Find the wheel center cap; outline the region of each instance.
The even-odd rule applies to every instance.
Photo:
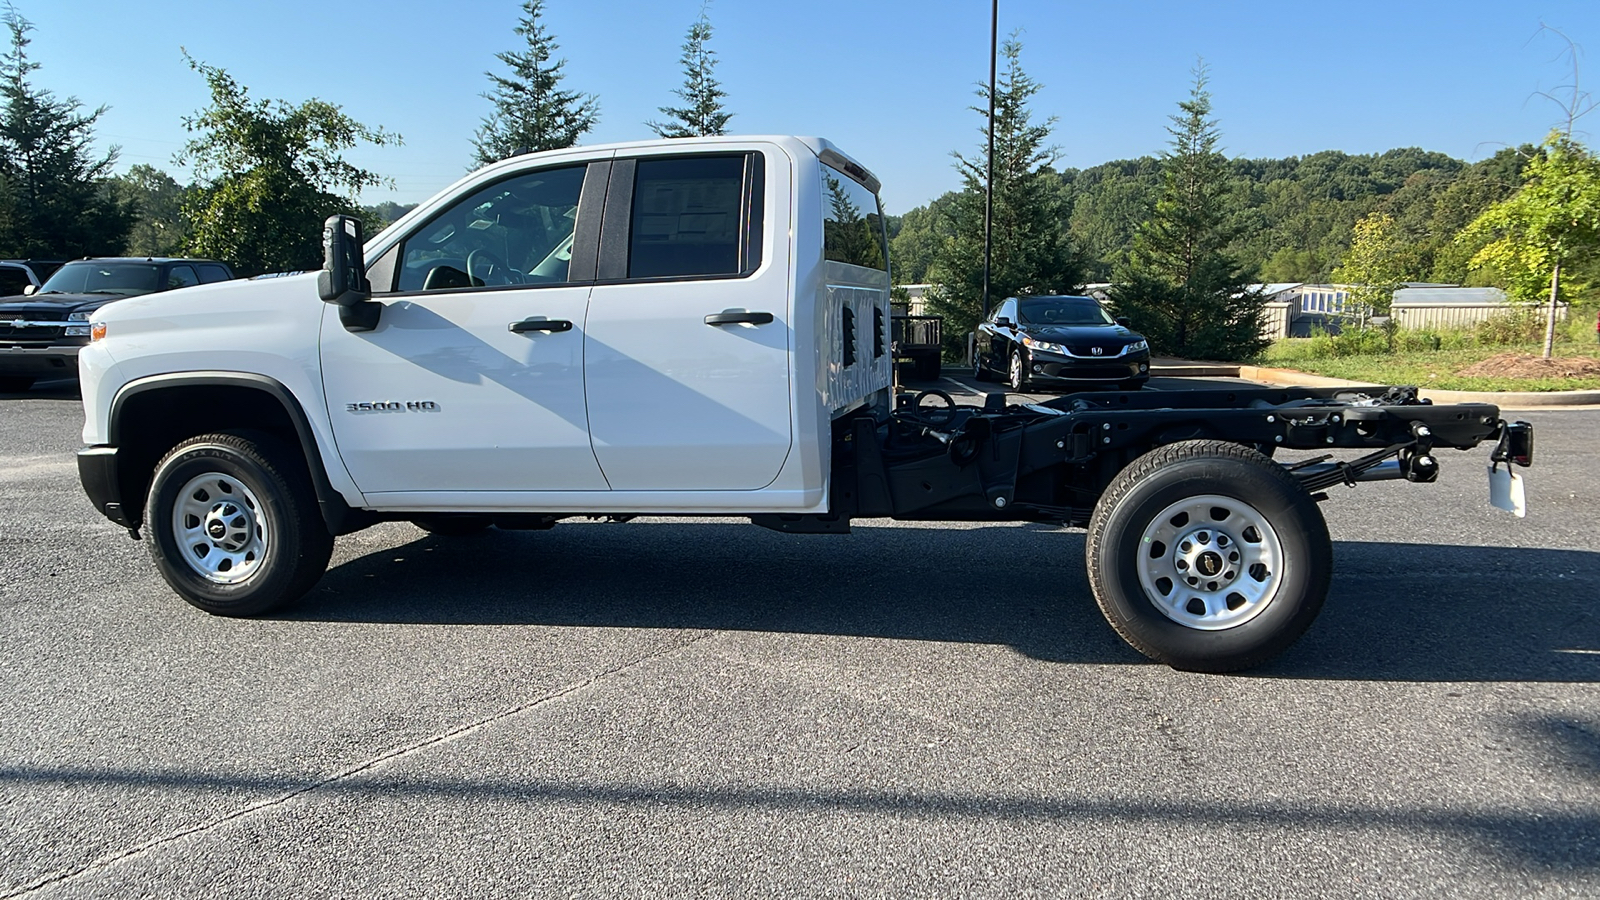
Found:
[[[220,521],[212,521],[209,525],[207,530],[210,537],[214,539],[220,539],[226,536],[226,526]]]
[[[1205,551],[1196,558],[1195,569],[1204,577],[1214,577],[1223,571],[1223,560],[1218,553],[1211,551]]]

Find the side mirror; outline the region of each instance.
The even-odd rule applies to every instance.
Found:
[[[32,284],[24,285],[23,291],[23,295],[28,296],[35,294],[38,290],[38,286]]]
[[[1128,329],[1132,327],[1132,323],[1130,319],[1126,317],[1115,317],[1115,323]]]
[[[995,325],[999,327],[1008,328],[1014,327],[1014,323],[1007,317],[1000,317],[995,320]]]
[[[371,331],[377,326],[381,305],[370,302],[371,287],[364,270],[364,240],[362,225],[354,216],[336,215],[326,219],[324,230],[324,266],[318,277],[318,291],[322,300],[339,306],[341,322],[349,331]]]

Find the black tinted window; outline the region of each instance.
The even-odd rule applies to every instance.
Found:
[[[203,264],[199,266],[199,275],[201,282],[207,284],[230,280],[229,272],[226,268],[216,265],[205,265]]]
[[[0,267],[0,296],[8,296],[22,294],[24,288],[32,283],[22,270],[9,267]]]
[[[828,166],[823,165],[824,256],[827,260],[882,270],[887,270],[886,241],[878,198],[865,186]]]
[[[1053,298],[1047,297],[1021,300],[1021,321],[1028,324],[1087,325],[1099,325],[1112,324],[1113,320],[1093,298]]]
[[[396,291],[409,291],[521,284],[556,284],[568,282],[577,213],[586,169],[583,165],[524,174],[479,190],[446,210],[405,240],[401,250],[402,263]]]
[[[199,284],[199,279],[194,269],[187,265],[180,265],[171,267],[168,273],[166,285],[166,289],[175,289]]]
[[[739,274],[740,270],[741,201],[744,195],[746,156],[732,156],[639,160],[637,164],[629,242],[628,278],[640,278]]]
[[[67,293],[99,292],[129,295],[155,292],[159,286],[160,267],[153,264],[131,263],[101,263],[85,261],[69,263],[61,267],[46,281],[40,290]]]

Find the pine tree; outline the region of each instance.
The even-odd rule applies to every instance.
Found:
[[[513,31],[527,40],[525,52],[506,51],[495,56],[511,70],[507,76],[486,72],[494,87],[482,96],[494,103],[494,112],[483,120],[473,140],[476,165],[485,165],[514,155],[571,147],[598,123],[598,98],[561,89],[566,59],[551,59],[558,46],[540,20],[544,5],[543,0],[525,0],[519,25]]]
[[[684,107],[660,107],[659,111],[677,121],[645,123],[661,138],[682,138],[726,134],[726,124],[733,115],[725,111],[722,101],[726,94],[712,73],[716,63],[715,52],[706,46],[713,33],[707,9],[703,6],[699,17],[688,32],[680,59],[685,76],[684,86],[672,92],[686,103]]]
[[[106,184],[116,157],[116,148],[97,158],[92,151],[94,125],[107,108],[102,106],[84,115],[77,98],[56,99],[51,92],[31,85],[28,75],[41,67],[28,59],[26,51],[33,26],[8,4],[3,20],[11,35],[10,49],[0,60],[0,230],[0,252],[7,256],[69,258],[121,253],[133,215]]]
[[[1262,336],[1265,297],[1249,287],[1256,274],[1225,251],[1239,230],[1228,222],[1228,162],[1218,148],[1220,137],[1206,85],[1208,71],[1203,61],[1196,66],[1190,98],[1178,104],[1182,114],[1171,116],[1172,149],[1162,157],[1162,188],[1152,213],[1136,232],[1129,255],[1120,266],[1110,299],[1118,315],[1127,316],[1158,352],[1196,358],[1239,359],[1256,353],[1268,343]]]
[[[1051,167],[1058,154],[1045,144],[1056,118],[1034,124],[1028,107],[1029,99],[1043,87],[1024,72],[1019,62],[1022,46],[1013,36],[1001,49],[1007,64],[995,88],[991,292],[992,303],[1012,295],[1070,293],[1080,282],[1082,266],[1064,231],[1066,217]],[[956,166],[963,178],[964,190],[952,195],[947,210],[949,236],[935,250],[927,275],[936,286],[928,301],[932,310],[946,319],[945,332],[953,350],[981,317],[984,256],[985,159],[983,153],[970,158],[956,152]],[[987,84],[976,92],[985,105],[971,108],[984,118],[983,136],[988,137]]]

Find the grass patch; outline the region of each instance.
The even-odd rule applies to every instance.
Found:
[[[1548,378],[1472,377],[1455,374],[1461,369],[1507,351],[1542,355],[1542,343],[1490,346],[1478,346],[1433,350],[1400,350],[1394,353],[1364,352],[1336,355],[1332,343],[1324,337],[1279,340],[1263,354],[1259,361],[1263,365],[1330,377],[1384,384],[1408,384],[1444,390],[1486,391],[1547,391],[1600,389],[1600,376]],[[1600,357],[1600,344],[1562,341],[1555,344],[1554,355],[1562,357]]]

